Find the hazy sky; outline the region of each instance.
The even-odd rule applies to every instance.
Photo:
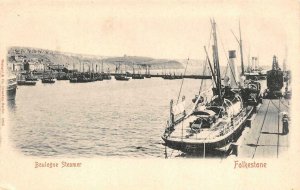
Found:
[[[75,53],[93,54],[109,56],[132,55],[160,58],[168,58],[185,59],[189,57],[195,59],[205,59],[203,46],[208,44],[210,29],[210,18],[215,18],[218,30],[220,58],[225,61],[224,52],[221,41],[223,42],[225,51],[239,48],[231,32],[232,29],[238,36],[238,23],[240,18],[244,43],[245,61],[249,55],[260,57],[260,63],[270,65],[274,54],[278,55],[280,63],[284,59],[286,46],[288,50],[288,59],[292,58],[292,53],[299,41],[298,28],[299,28],[297,11],[299,7],[297,1],[216,1],[212,3],[208,1],[164,1],[164,3],[157,1],[151,1],[147,3],[142,1],[114,1],[109,3],[104,1],[90,1],[86,2],[80,1],[50,1],[25,3],[21,1],[7,2],[3,1],[1,6],[6,8],[0,12],[1,47],[14,46],[24,46],[44,48]]]

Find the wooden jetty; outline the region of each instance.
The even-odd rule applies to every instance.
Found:
[[[264,99],[262,104],[257,108],[257,113],[252,116],[252,119],[249,120],[247,125],[243,134],[237,143],[238,153],[238,157],[245,158],[264,158],[271,157],[275,158],[280,156],[283,152],[287,151],[289,144],[289,134],[283,134],[283,128],[282,117],[284,112],[288,113],[289,107],[289,101],[284,99]]]

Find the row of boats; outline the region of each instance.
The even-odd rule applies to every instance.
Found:
[[[55,83],[55,79],[58,80],[68,80],[72,83],[84,83],[98,81],[109,80],[113,79],[110,73],[90,73],[92,72],[79,73],[81,72],[69,74],[63,72],[59,72],[55,78],[51,73],[46,75],[46,74],[41,77],[42,84],[43,83]],[[149,73],[144,74],[136,73],[124,73],[126,74],[120,73],[115,73],[113,77],[117,80],[123,81],[127,81],[131,78],[134,79],[138,79],[151,78],[151,74]],[[19,74],[17,80],[17,84],[20,85],[26,85],[30,86],[35,85],[39,79],[36,75],[35,77],[31,72],[29,73],[23,74]],[[182,75],[178,75],[174,74],[168,74],[162,75],[162,78],[171,80],[176,79],[182,79],[183,77]]]

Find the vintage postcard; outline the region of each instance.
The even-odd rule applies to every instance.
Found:
[[[1,119],[0,154],[0,189],[10,190],[21,189],[75,189],[257,189],[300,189],[300,184],[298,180],[300,151],[300,130],[297,125],[299,87],[298,83],[300,30],[299,1],[204,1],[139,1],[135,0],[115,1],[98,0],[94,1],[69,0],[57,1],[11,1],[5,0],[0,3]]]

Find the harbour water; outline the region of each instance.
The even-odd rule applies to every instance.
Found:
[[[177,100],[180,87],[182,80],[163,80],[161,77],[141,80],[117,81],[113,79],[109,81],[103,81],[88,83],[75,84],[68,81],[56,81],[55,84],[42,84],[40,80],[35,86],[19,86],[17,90],[17,95],[15,101],[9,103],[10,132],[9,137],[15,149],[25,155],[44,157],[157,157],[164,157],[164,148],[161,136],[164,130],[169,113],[169,101],[172,99]],[[186,96],[186,105],[192,104],[191,100],[198,91],[202,80],[190,79],[185,79],[181,94]],[[212,80],[208,80],[204,83],[210,83]]]

